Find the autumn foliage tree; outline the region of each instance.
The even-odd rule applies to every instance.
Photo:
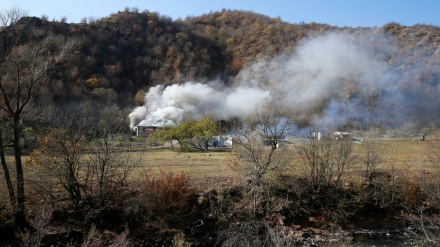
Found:
[[[179,143],[181,151],[185,150],[186,143],[186,139],[190,138],[192,137],[191,128],[193,124],[193,123],[189,121],[185,121],[180,123],[179,123],[174,126],[165,126],[164,128],[157,130],[153,133],[152,138],[157,138],[162,141],[166,142],[175,140]]]
[[[208,151],[208,146],[213,136],[218,135],[220,132],[216,121],[208,117],[202,119],[194,122],[190,121],[184,121],[173,126],[167,126],[154,132],[151,138],[157,138],[164,142],[169,141],[176,140],[179,144],[183,152],[187,143],[192,143],[197,146],[202,146],[204,150]],[[196,140],[192,140],[193,137]],[[189,141],[187,140],[192,139]]]
[[[203,147],[205,151],[208,151],[209,143],[212,139],[213,136],[220,134],[220,131],[217,123],[212,118],[206,117],[196,122],[195,122],[191,129],[191,133],[192,132],[194,137],[199,140],[199,143],[203,143]]]

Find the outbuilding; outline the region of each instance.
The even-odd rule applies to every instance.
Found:
[[[141,121],[134,129],[136,133],[136,136],[146,137],[155,132],[157,129],[162,128],[162,126],[156,125],[150,122],[145,121]]]

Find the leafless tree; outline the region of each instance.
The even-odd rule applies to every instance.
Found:
[[[12,9],[1,11],[0,14],[0,26],[7,27],[12,25],[16,23],[22,17],[27,15],[27,12],[21,9],[17,8],[10,8]]]
[[[361,162],[364,164],[365,172],[364,176],[365,176],[366,183],[368,186],[372,186],[374,177],[377,175],[377,169],[383,159],[383,147],[381,147],[379,143],[375,142],[370,138],[368,136],[363,140],[362,144],[362,148],[363,152],[362,153],[359,157]]]
[[[354,157],[352,151],[352,143],[350,139],[346,138],[338,139],[334,138],[332,130],[322,132],[318,132],[311,130],[308,137],[303,144],[299,146],[299,153],[306,172],[305,176],[313,191],[318,191],[322,188],[327,187],[337,188],[340,184],[342,177],[349,167],[354,161]]]
[[[86,163],[85,180],[85,194],[91,198],[95,198],[100,205],[116,197],[122,196],[123,190],[128,185],[128,177],[138,164],[140,159],[140,156],[133,153],[130,146],[119,140],[110,140],[107,138],[96,141],[90,144],[90,148],[88,149],[89,157]]]
[[[293,114],[290,110],[274,105],[266,105],[245,118],[242,123],[242,127],[238,130],[234,138],[233,149],[236,162],[232,162],[232,168],[240,173],[247,179],[251,179],[254,184],[259,184],[264,176],[267,172],[281,168],[287,161],[286,156],[291,150],[277,148],[283,144],[283,140],[287,135],[291,135],[295,129]]]
[[[278,171],[289,162],[289,158],[293,151],[287,148],[279,148],[279,146],[287,135],[291,135],[295,128],[293,120],[293,115],[290,110],[274,105],[267,105],[258,109],[252,114],[243,119],[241,127],[237,132],[233,140],[233,154],[230,161],[230,166],[232,170],[238,173],[241,178],[248,182],[251,187],[252,206],[254,219],[255,219],[258,205],[261,198],[259,198],[267,189],[264,185],[264,176],[270,172]]]
[[[25,212],[25,194],[23,166],[21,155],[22,154],[20,141],[23,128],[23,113],[30,102],[31,102],[34,90],[42,83],[44,83],[47,72],[55,68],[62,63],[75,48],[78,42],[76,39],[68,39],[35,29],[29,30],[16,29],[13,25],[23,13],[17,10],[1,13],[3,24],[9,24],[10,26],[4,27],[0,32],[1,45],[0,56],[0,108],[2,112],[0,116],[3,127],[9,127],[5,129],[2,128],[0,136],[1,141],[0,152],[1,160],[10,197],[10,201],[14,209],[14,218],[18,227],[25,228],[29,226],[26,219]],[[14,154],[16,183],[16,190],[12,190],[9,168],[4,157],[6,148],[12,148]],[[33,40],[32,45],[26,44],[23,40],[39,36],[41,40]]]
[[[77,205],[81,199],[81,188],[79,175],[81,168],[81,164],[80,160],[85,139],[81,132],[71,133],[67,130],[63,128],[57,128],[50,132],[39,135],[37,139],[38,147],[31,152],[29,161],[28,169],[34,171],[35,184],[46,193],[49,193],[49,197],[53,199],[58,198],[53,193],[51,188],[55,187],[58,183],[68,195],[72,202]]]
[[[99,117],[94,119],[94,125],[91,129],[93,133],[91,141],[88,146],[87,151],[89,153],[87,161],[85,165],[85,195],[104,201],[110,199],[119,193],[128,184],[128,177],[133,170],[139,163],[140,156],[133,152],[131,145],[127,143],[128,138],[123,130],[127,129],[125,124],[120,122],[124,120],[120,113],[119,108],[115,105],[109,105],[102,108],[98,114]]]

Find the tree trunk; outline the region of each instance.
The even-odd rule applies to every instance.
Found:
[[[184,149],[184,148],[183,144],[181,140],[177,138],[175,138],[178,142],[180,146],[180,150],[183,151]]]
[[[204,141],[205,145],[205,150],[206,152],[209,151],[209,140],[207,139]]]
[[[68,190],[70,194],[71,198],[74,203],[75,207],[76,207],[81,199],[81,191],[79,187],[79,183],[75,174],[74,165],[73,163],[69,164],[69,169],[68,186]]]
[[[15,195],[14,190],[10,176],[9,169],[7,165],[4,151],[4,147],[3,138],[1,130],[0,131],[0,157],[2,166],[4,173],[5,181],[7,185],[11,207],[14,208],[16,207]]]
[[[14,210],[14,216],[15,222],[17,227],[22,230],[26,229],[30,229],[30,225],[26,218],[25,207],[25,194],[24,179],[24,175],[21,156],[20,135],[20,128],[21,128],[19,119],[15,117],[14,122],[14,134],[13,141],[14,155],[16,166],[16,178],[17,182],[16,187],[17,185],[16,192],[16,206]]]

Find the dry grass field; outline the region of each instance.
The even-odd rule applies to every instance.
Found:
[[[216,179],[222,179],[233,175],[228,165],[228,160],[230,153],[230,149],[214,149],[207,152],[180,152],[179,149],[159,148],[155,149],[149,149],[131,153],[135,159],[139,159],[138,165],[131,175],[131,179],[137,180],[142,179],[145,173],[157,174],[162,171],[168,173],[176,174],[182,172],[186,173],[191,180],[201,182],[204,184],[215,184]],[[378,170],[389,170],[393,163],[401,176],[415,176],[421,172],[421,169],[430,170],[435,169],[435,151],[440,152],[440,148],[438,135],[435,135],[425,141],[421,141],[414,138],[388,139],[378,138],[373,141],[379,146],[383,156],[383,162],[378,166]],[[295,152],[295,145],[281,148],[292,148],[292,162],[289,170],[294,173],[301,172],[302,167],[299,164],[299,157]],[[362,172],[363,168],[361,164],[354,164],[350,170],[350,174],[355,177]],[[357,143],[353,143],[354,154],[357,156],[361,155],[363,151],[362,144]],[[2,175],[0,178],[0,191],[5,192],[4,179]],[[13,164],[13,156],[7,156],[7,160],[9,164]],[[28,156],[23,156],[23,161],[26,162]]]
[[[213,150],[209,152],[200,152],[180,153],[177,148],[173,150],[167,149],[151,149],[153,150],[143,151],[136,154],[141,158],[139,164],[131,178],[137,178],[142,177],[145,172],[150,171],[155,174],[162,170],[162,171],[175,173],[184,172],[193,180],[210,180],[210,183],[215,183],[215,179],[227,177],[233,175],[228,166],[228,159],[231,153],[227,150]],[[421,169],[430,170],[434,169],[433,163],[435,149],[440,152],[437,136],[432,136],[436,138],[429,138],[425,141],[421,141],[416,138],[379,138],[372,140],[378,145],[383,158],[381,163],[377,167],[379,171],[390,171],[392,164],[401,176],[415,176],[421,172]],[[295,172],[301,172],[302,167],[299,164],[299,157],[295,152],[295,145],[281,148],[292,148],[292,165],[289,170]],[[361,173],[363,168],[362,164],[356,163],[350,168],[350,175],[356,177]],[[353,143],[354,155],[358,157],[363,154],[363,144],[359,143]]]
[[[196,177],[205,176],[210,176],[224,171],[227,167],[227,159],[230,153],[226,151],[201,152],[181,153],[173,150],[166,149],[162,150],[157,150],[140,153],[141,157],[140,167],[145,169],[145,168],[169,170],[176,172],[186,172]]]
[[[177,150],[165,149],[152,149],[154,150],[144,151],[133,155],[139,155],[140,160],[139,165],[133,174],[134,177],[142,176],[145,172],[150,171],[155,174],[161,171],[167,172],[178,173],[183,172],[187,173],[189,177],[198,179],[205,178],[216,177],[229,171],[227,163],[230,152],[227,150],[215,150],[208,152],[194,152],[182,153],[176,149]]]

